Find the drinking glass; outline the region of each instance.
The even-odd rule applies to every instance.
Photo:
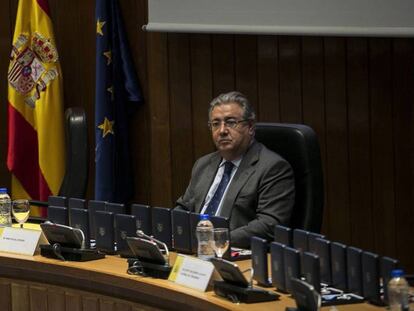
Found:
[[[18,199],[20,200],[14,200],[12,203],[12,213],[16,221],[20,224],[20,228],[23,228],[23,224],[28,220],[30,213],[30,205],[28,200],[22,199]]]
[[[213,237],[214,239],[213,248],[218,258],[222,258],[223,254],[226,252],[229,247],[229,229],[227,228],[217,228],[213,229]]]

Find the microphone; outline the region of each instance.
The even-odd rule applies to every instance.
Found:
[[[81,249],[85,249],[86,244],[85,243],[86,241],[84,233],[81,229],[77,228],[73,228],[73,231],[80,236],[81,242]]]
[[[138,237],[147,239],[148,240],[152,241],[162,246],[165,252],[165,257],[166,255],[167,262],[169,262],[169,253],[168,246],[163,242],[153,237],[146,234],[141,230],[137,230],[136,233]]]

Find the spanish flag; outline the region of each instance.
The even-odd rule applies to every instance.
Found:
[[[46,201],[49,195],[54,195],[58,193],[63,177],[65,168],[63,98],[62,77],[58,54],[54,37],[49,8],[47,0],[19,0],[8,75],[8,155],[7,162],[8,168],[12,174],[12,199],[27,198],[37,200]]]

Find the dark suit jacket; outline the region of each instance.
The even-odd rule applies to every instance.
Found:
[[[273,240],[274,225],[278,224],[289,225],[295,196],[293,171],[289,163],[277,154],[269,150],[259,142],[254,142],[245,153],[238,169],[230,184],[223,202],[220,217],[230,217],[231,245],[246,248],[250,248],[250,238],[255,235],[269,240]],[[184,195],[177,200],[177,207],[194,212],[200,212],[206,196],[215,176],[222,158],[217,151],[199,158],[194,165],[190,183]]]

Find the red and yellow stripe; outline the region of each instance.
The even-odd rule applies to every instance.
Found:
[[[25,103],[25,99],[29,94],[23,94],[19,92],[9,84],[8,89],[8,115],[9,119],[8,128],[8,154],[7,165],[12,174],[12,198],[29,198],[39,200],[47,200],[49,195],[58,193],[63,178],[65,165],[64,138],[63,97],[62,78],[60,65],[58,61],[49,63],[41,62],[46,71],[55,68],[59,75],[47,85],[45,90],[40,92],[40,97],[35,103],[35,108],[31,107]],[[32,35],[36,32],[48,39],[56,48],[52,24],[49,13],[49,8],[47,0],[20,0],[17,15],[13,43],[22,34],[28,36],[30,47]]]

